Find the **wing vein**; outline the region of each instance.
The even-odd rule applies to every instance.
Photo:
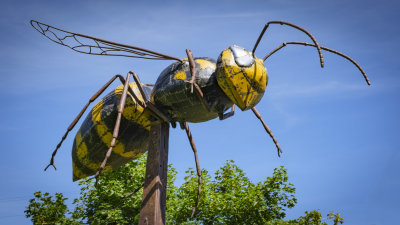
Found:
[[[149,59],[156,60],[171,60],[182,61],[181,59],[150,50],[134,46],[127,45],[113,42],[81,34],[69,32],[31,19],[31,25],[40,33],[48,38],[52,41],[56,43],[67,47],[77,52],[86,54],[95,55],[118,56],[137,58]],[[96,44],[89,44],[91,40]]]

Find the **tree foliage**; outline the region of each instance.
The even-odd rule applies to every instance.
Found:
[[[297,202],[294,185],[288,182],[287,170],[283,167],[276,168],[271,177],[267,177],[264,182],[252,183],[242,170],[232,161],[227,161],[225,165],[215,172],[213,178],[206,170],[202,170],[202,191],[198,209],[194,218],[190,219],[191,214],[197,194],[197,177],[194,170],[190,169],[186,171],[185,181],[179,188],[174,185],[177,173],[175,169],[170,166],[168,171],[166,224],[246,224],[291,225],[296,224],[319,225],[327,225],[320,212],[314,210],[294,220],[284,220],[286,210],[294,207]],[[81,193],[79,198],[73,200],[73,210],[69,210],[61,193],[56,193],[54,198],[48,193],[35,192],[25,211],[26,217],[30,218],[34,224],[137,224],[141,205],[142,189],[126,198],[126,196],[142,185],[144,180],[146,158],[144,156],[120,168],[102,175],[96,187],[91,179],[80,181]],[[326,219],[333,220],[333,224],[343,223],[343,218],[338,214],[331,212]]]

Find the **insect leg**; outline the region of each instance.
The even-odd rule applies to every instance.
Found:
[[[303,32],[309,36],[312,40],[317,48],[320,60],[321,67],[325,66],[324,65],[323,57],[322,55],[321,48],[312,34],[307,31],[303,28],[293,24],[287,22],[281,21],[269,21],[264,27],[261,33],[258,38],[256,43],[252,51],[254,55],[254,53],[260,41],[270,24],[275,24],[286,25],[297,29]]]
[[[370,85],[370,82],[367,75],[366,74],[359,64],[354,61],[353,59],[346,55],[342,53],[335,50],[330,49],[322,46],[320,46],[322,50],[323,50],[336,54],[345,58],[351,62],[359,69],[362,74],[368,85]],[[266,56],[264,57],[264,61],[273,54],[284,47],[290,44],[296,45],[300,45],[316,47],[316,45],[304,42],[288,42],[284,43],[272,51]]]
[[[144,187],[144,183],[141,184],[141,185],[132,192],[122,197],[122,199],[125,199],[130,197],[136,193],[142,188]]]
[[[198,204],[201,191],[201,171],[198,159],[197,150],[191,133],[187,122],[183,122],[182,124],[181,122],[181,128],[185,129],[187,135],[191,146],[195,157],[196,168],[198,179],[198,191],[196,201],[192,211],[191,217],[192,219],[197,209]]]
[[[154,104],[148,100],[146,96],[139,78],[134,72],[130,71],[129,74],[130,74],[134,77],[133,78],[137,84],[137,86],[141,94],[144,101],[144,107],[149,109],[152,114],[161,120],[165,122],[169,122],[171,120],[168,116],[164,114],[154,106]]]
[[[189,65],[190,65],[191,79],[189,82],[191,85],[191,91],[193,94],[193,89],[194,89],[196,94],[200,100],[204,107],[208,112],[210,112],[210,108],[205,98],[203,93],[200,88],[196,82],[195,77],[196,79],[196,70],[194,57],[189,49],[186,49],[186,52],[188,57]]]
[[[128,73],[124,84],[124,88],[121,96],[120,103],[118,107],[118,113],[113,133],[113,138],[110,144],[110,146],[102,163],[101,164],[99,169],[95,175],[94,178],[96,178],[96,185],[98,181],[97,179],[101,173],[103,169],[104,169],[108,159],[111,155],[114,145],[115,147],[116,139],[118,136],[120,124],[123,110],[125,106],[127,94],[128,92],[129,83],[130,73]]]
[[[49,166],[53,166],[55,170],[56,168],[54,164],[54,158],[57,153],[58,150],[61,146],[63,142],[66,138],[69,132],[71,131],[82,116],[90,104],[91,103],[98,98],[111,83],[118,77],[123,84],[125,81],[125,79],[120,75],[115,75],[101,88],[90,98],[88,102],[83,108],[67,129],[66,133],[63,136],[61,140],[56,147],[57,148],[53,151],[52,156],[50,162],[46,167],[44,170],[46,171],[47,170]]]
[[[272,133],[270,129],[266,124],[259,113],[256,109],[257,108],[253,107],[251,108],[253,112],[259,120],[260,120],[268,134],[269,134],[275,144],[277,148],[277,151],[279,158],[282,151],[277,141]]]
[[[222,113],[219,114],[219,118],[220,120],[224,120],[234,115],[235,110],[235,106],[234,104],[231,108],[231,111],[227,113],[224,114]]]

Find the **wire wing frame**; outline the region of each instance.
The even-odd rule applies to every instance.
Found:
[[[70,32],[33,20],[30,21],[32,27],[55,43],[65,46],[77,52],[81,53],[94,55],[117,56],[148,59],[157,60],[171,60],[182,61],[181,59],[139,47],[133,46],[117,43],[86,35],[75,33]]]

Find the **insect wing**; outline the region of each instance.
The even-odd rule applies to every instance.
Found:
[[[149,59],[158,60],[174,60],[181,61],[181,59],[171,56],[138,47],[113,42],[81,34],[69,32],[31,19],[31,25],[39,32],[48,38],[52,41],[56,43],[70,48],[75,51],[86,54],[97,55],[118,56]]]

